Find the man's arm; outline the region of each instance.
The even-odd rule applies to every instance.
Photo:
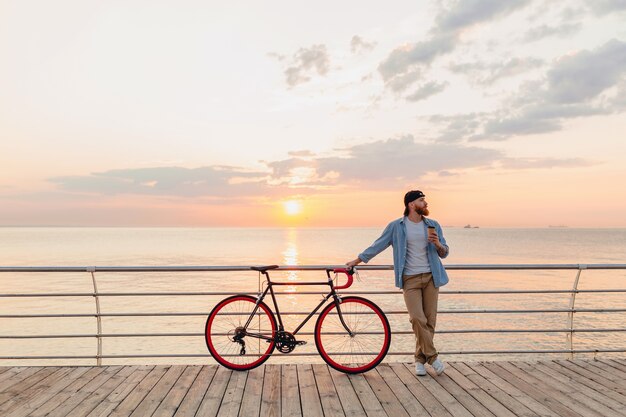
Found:
[[[436,231],[434,236],[429,237],[428,241],[435,245],[439,257],[443,259],[447,257],[449,253],[449,248],[443,235],[442,229],[438,223],[436,223]]]

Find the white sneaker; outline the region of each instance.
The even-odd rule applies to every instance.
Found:
[[[445,370],[445,366],[444,363],[437,358],[431,365],[437,374],[437,375],[441,375],[444,371]]]
[[[419,376],[425,376],[427,373],[425,367],[425,365],[417,361],[415,365],[416,373]]]

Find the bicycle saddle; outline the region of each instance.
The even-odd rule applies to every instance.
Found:
[[[265,271],[276,269],[280,267],[277,265],[270,265],[268,266],[252,266],[251,269],[256,271],[263,272],[267,272]]]

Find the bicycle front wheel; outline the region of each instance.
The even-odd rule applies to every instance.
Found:
[[[269,358],[275,346],[274,337],[276,333],[277,325],[274,315],[266,304],[261,302],[255,312],[256,298],[246,295],[236,295],[227,298],[218,303],[208,316],[205,329],[205,335],[206,343],[210,353],[217,362],[230,369],[237,370],[248,370],[259,366]]]
[[[391,331],[387,317],[377,305],[367,299],[359,297],[343,297],[340,306],[340,317],[335,303],[328,304],[320,314],[315,327],[315,340],[318,351],[326,363],[335,369],[343,372],[353,374],[369,371],[378,365],[385,357],[389,349],[391,341]]]

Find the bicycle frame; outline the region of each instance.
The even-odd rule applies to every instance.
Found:
[[[261,271],[267,277],[267,288],[257,298],[256,304],[250,316],[243,327],[245,336],[271,341],[277,339],[274,337],[268,337],[261,334],[248,333],[247,329],[254,317],[261,303],[269,292],[273,302],[275,310],[275,314],[278,320],[278,332],[285,332],[284,327],[273,286],[280,286],[293,285],[293,283],[287,282],[272,282],[267,271]],[[335,287],[332,279],[330,275],[330,270],[326,270],[328,280],[324,282],[307,282],[297,284],[299,285],[328,285],[331,289],[323,298],[323,299],[313,310],[297,327],[291,334],[296,335],[302,328],[317,312],[328,300],[332,297],[337,309],[338,314],[340,321],[348,333],[352,336],[353,333],[344,321],[340,306],[341,302],[340,296],[336,293],[336,289],[346,288],[350,286],[352,282],[351,276],[347,274],[349,277],[349,283],[346,285]]]

